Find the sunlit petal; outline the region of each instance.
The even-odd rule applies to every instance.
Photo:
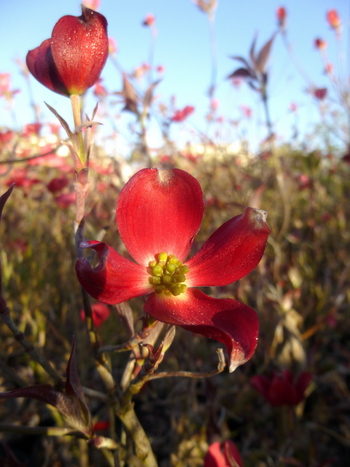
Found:
[[[130,254],[140,264],[147,265],[149,261],[153,260],[155,255],[163,251],[176,256],[182,262],[188,254],[193,240],[199,229],[203,213],[203,205],[202,192],[199,184],[196,179],[189,174],[179,169],[168,170],[158,169],[143,169],[136,173],[125,186],[120,194],[117,204],[117,213],[116,218],[121,237]]]
[[[189,289],[178,297],[166,297],[156,294],[151,294],[144,306],[146,312],[159,321],[180,326],[188,330],[222,342],[226,347],[229,358],[229,368],[231,372],[250,358],[254,352],[256,347],[259,328],[258,319],[255,311],[242,303],[231,299],[216,299],[208,296],[196,289]]]

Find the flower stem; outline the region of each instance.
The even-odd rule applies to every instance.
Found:
[[[72,94],[70,97],[72,108],[73,113],[73,117],[75,129],[79,127],[82,123],[81,114],[81,99],[79,95]],[[82,132],[78,130],[77,136],[78,142],[77,147],[74,148],[84,168],[87,160],[87,155],[84,149],[84,141]]]

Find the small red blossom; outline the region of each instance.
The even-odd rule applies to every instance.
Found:
[[[108,50],[109,54],[114,55],[116,54],[118,50],[117,46],[117,42],[116,41],[113,37],[109,37],[108,40]]]
[[[212,443],[209,448],[204,459],[204,467],[243,467],[243,463],[238,449],[236,445],[231,440],[227,440],[223,443],[217,442]]]
[[[331,28],[332,28],[338,31],[341,26],[341,20],[338,14],[337,10],[334,9],[330,10],[326,13],[326,17],[327,21]]]
[[[327,63],[324,70],[325,74],[327,74],[331,75],[333,72],[334,67],[332,63]]]
[[[100,0],[85,0],[81,3],[83,3],[85,7],[86,7],[93,10],[98,10],[98,9],[100,5]]]
[[[47,185],[48,190],[53,193],[55,193],[62,190],[63,189],[69,184],[69,180],[64,176],[60,176],[62,177],[56,177],[51,180]]]
[[[155,16],[152,14],[147,14],[142,24],[144,26],[149,27],[153,27],[155,24]]]
[[[320,38],[316,38],[314,41],[314,45],[316,49],[321,50],[325,50],[327,47],[327,42]]]
[[[298,108],[297,104],[293,102],[291,102],[290,107],[290,111],[293,112],[297,112]]]
[[[322,100],[326,98],[327,94],[327,88],[318,88],[313,91],[313,93],[314,97],[319,100]]]
[[[245,117],[247,118],[251,118],[252,114],[252,109],[250,107],[243,105],[240,108],[240,109]]]
[[[110,421],[108,420],[103,420],[105,421],[100,421],[96,422],[93,426],[93,431],[105,431],[109,429],[110,427]]]
[[[287,16],[287,11],[285,7],[278,7],[276,11],[276,15],[278,23],[278,25],[282,28],[284,28],[286,24]]]
[[[20,92],[21,91],[17,89],[13,90],[11,88],[11,77],[10,73],[0,73],[0,97],[3,97],[7,100],[11,100],[13,96]]]
[[[29,123],[31,124],[26,124],[23,131],[23,136],[28,137],[34,135],[39,135],[42,125],[41,123]]]
[[[38,47],[28,52],[26,59],[27,66],[32,75],[42,84],[54,92],[67,96],[75,94],[80,95],[96,83],[106,62],[108,55],[107,21],[104,16],[82,5],[82,15],[78,17],[68,15],[60,18],[53,29],[51,38],[46,40]]]
[[[165,67],[162,65],[158,65],[156,69],[157,73],[162,74],[165,72]]]
[[[0,148],[2,144],[5,144],[11,141],[12,137],[14,136],[14,132],[10,130],[6,130],[4,131],[0,131]]]
[[[55,201],[58,207],[62,209],[66,209],[70,206],[74,204],[76,200],[76,196],[75,192],[71,192],[73,193],[64,193],[55,197]]]
[[[185,106],[183,109],[179,110],[178,109],[170,119],[173,122],[182,122],[190,115],[194,112],[195,108],[192,106]]]
[[[38,179],[30,177],[25,169],[15,169],[12,174],[10,178],[6,181],[6,186],[10,186],[13,184],[25,190],[29,190],[32,186],[42,182]]]
[[[272,405],[277,406],[288,405],[292,406],[297,405],[304,399],[306,390],[311,380],[311,376],[308,372],[303,372],[294,381],[292,373],[288,370],[284,370],[281,375],[276,375],[274,371],[270,377],[260,375],[254,376],[251,380],[251,385],[262,394],[261,395]]]
[[[91,305],[92,313],[92,318],[95,328],[99,327],[107,320],[110,315],[110,311],[109,307],[105,304],[101,303],[95,303]],[[81,309],[80,314],[81,320],[84,321],[85,319],[85,313],[84,309]]]
[[[104,97],[108,95],[109,94],[106,88],[102,85],[102,81],[103,81],[100,77],[95,84],[93,92],[96,97]]]
[[[136,173],[123,188],[117,201],[116,220],[120,235],[129,253],[135,262],[126,259],[104,242],[88,241],[81,243],[81,247],[95,250],[99,259],[99,264],[94,269],[84,257],[76,261],[76,273],[81,284],[88,293],[103,303],[116,304],[138,296],[149,295],[143,310],[155,319],[166,323],[180,326],[188,330],[222,342],[228,350],[230,372],[253,356],[257,344],[258,330],[258,319],[255,311],[242,303],[231,299],[216,299],[206,295],[195,287],[228,285],[242,278],[256,267],[262,257],[269,233],[265,211],[247,208],[244,213],[229,220],[213,233],[199,251],[191,258],[185,262],[201,223],[204,210],[202,189],[196,179],[180,169],[143,169]]]
[[[59,135],[59,134],[61,127],[59,124],[54,123],[50,123],[48,124],[50,129],[50,130],[53,135]]]

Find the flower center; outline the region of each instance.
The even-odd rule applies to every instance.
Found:
[[[188,286],[184,283],[186,279],[185,274],[189,273],[189,268],[180,261],[173,255],[163,252],[156,255],[154,260],[149,262],[149,266],[147,269],[150,275],[149,279],[149,283],[153,285],[156,293],[161,294],[177,296],[185,292]]]

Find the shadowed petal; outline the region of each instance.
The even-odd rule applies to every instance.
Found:
[[[153,289],[148,283],[148,274],[145,268],[130,261],[125,258],[105,243],[94,241],[90,241],[81,243],[82,248],[90,248],[96,250],[99,260],[99,264],[93,269],[85,258],[79,258],[76,263],[76,271],[78,279],[83,288],[92,296],[98,300],[110,304],[116,304],[141,295],[149,294]]]
[[[221,342],[226,346],[229,357],[229,368],[230,372],[234,371],[238,366],[246,362],[253,354],[256,347],[259,328],[258,319],[254,310],[239,302],[231,299],[215,299],[208,296],[196,289],[189,289],[183,294],[176,297],[166,297],[155,294],[151,294],[144,306],[145,311],[157,320],[167,323],[181,326],[183,328]]]
[[[59,78],[56,66],[53,59],[51,47],[51,39],[46,39],[41,45],[34,49],[29,51],[26,57],[26,63],[31,74],[42,84],[51,90],[57,93],[68,96],[69,92]]]
[[[154,255],[163,251],[176,256],[179,260],[184,261],[190,249],[193,239],[199,230],[203,213],[203,204],[202,193],[199,183],[189,174],[179,169],[168,170],[162,169],[143,169],[136,173],[125,186],[121,192],[117,204],[117,213],[116,218],[121,237],[128,251],[137,262],[146,266],[148,262],[154,259]]]
[[[252,271],[258,264],[264,252],[268,236],[270,231],[266,221],[267,212],[248,207],[243,214],[235,217],[226,222],[212,234],[195,256],[185,263],[189,268],[189,272],[186,276],[188,285],[192,287],[207,286],[220,286],[230,284],[240,279]]]

